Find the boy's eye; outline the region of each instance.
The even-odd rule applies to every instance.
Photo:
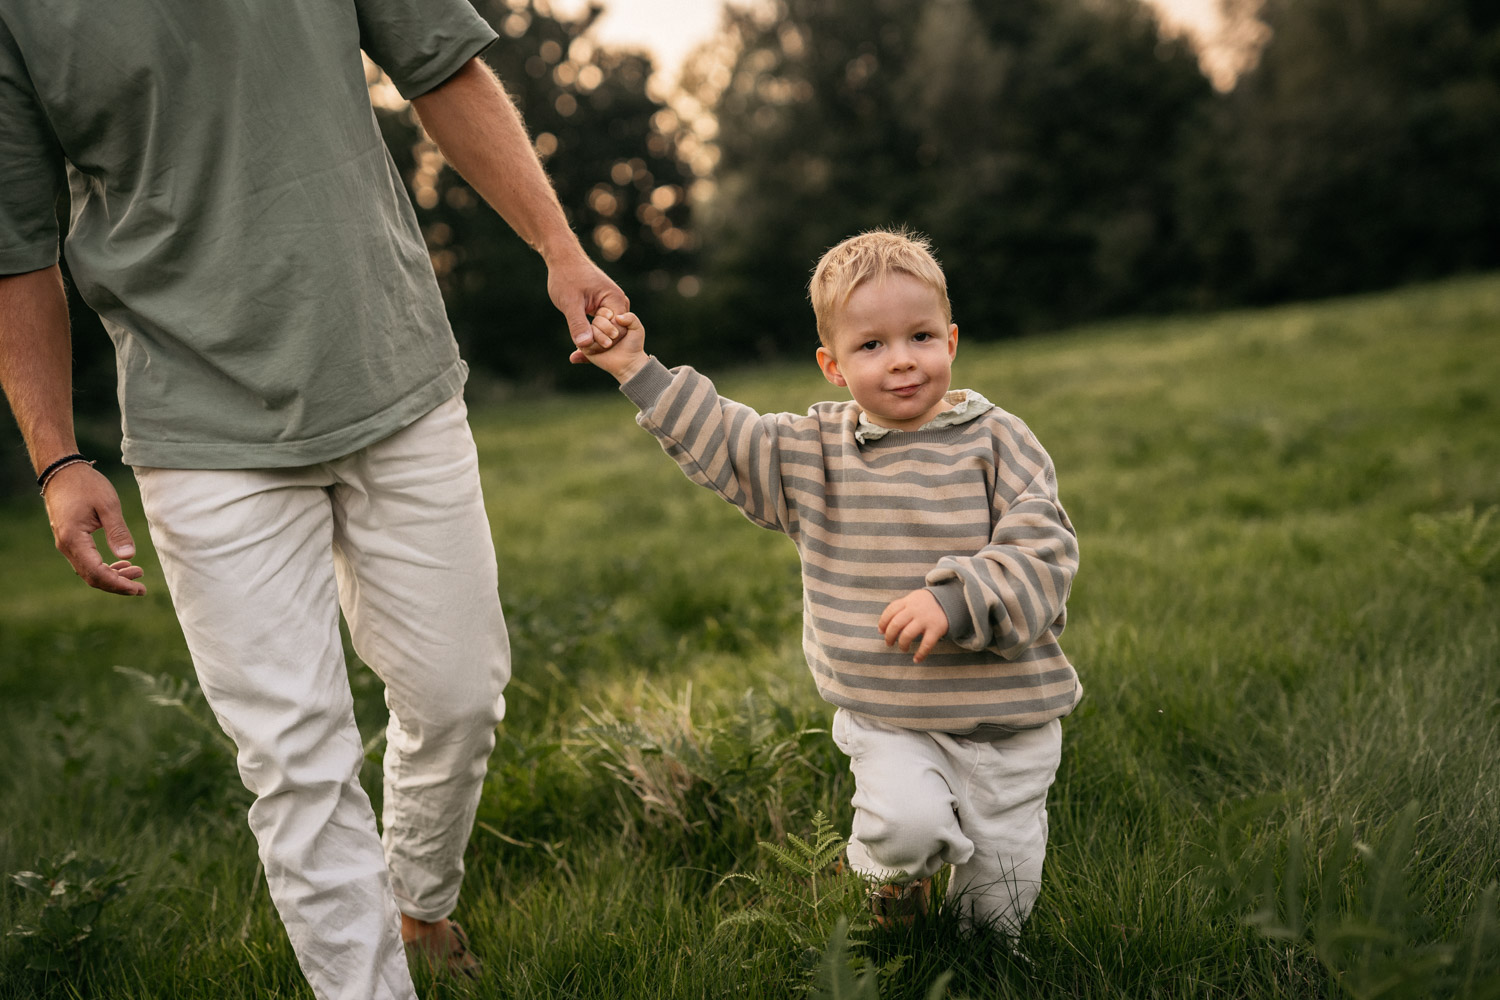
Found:
[[[919,332],[914,335],[913,339],[920,343],[932,339],[932,334],[925,332]]]
[[[866,342],[861,345],[860,349],[866,351],[874,350],[879,347],[879,342],[872,340]]]

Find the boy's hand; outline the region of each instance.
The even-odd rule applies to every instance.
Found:
[[[600,307],[593,317],[594,345],[574,351],[570,358],[573,363],[588,362],[609,372],[621,383],[628,381],[648,361],[644,349],[644,329],[637,316],[630,312],[615,313],[607,307]],[[602,348],[597,346],[601,342],[610,345]]]
[[[921,663],[940,639],[947,635],[949,628],[948,618],[934,595],[924,588],[915,590],[889,604],[881,614],[876,628],[884,634],[887,646],[897,645],[904,652],[909,652],[914,642],[920,640],[913,658],[915,663]]]

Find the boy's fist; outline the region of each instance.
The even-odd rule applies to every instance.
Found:
[[[876,628],[884,635],[887,646],[897,645],[903,653],[910,651],[914,643],[918,645],[913,656],[914,663],[921,663],[936,644],[948,633],[949,621],[937,599],[929,590],[921,587],[889,603],[880,617]]]
[[[569,360],[574,363],[590,363],[607,371],[623,383],[633,376],[648,359],[644,351],[644,329],[637,316],[631,312],[615,313],[606,307],[601,307],[593,317],[594,345],[588,348],[575,350]],[[606,347],[596,346],[601,342],[610,345]]]

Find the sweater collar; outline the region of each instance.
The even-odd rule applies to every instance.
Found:
[[[947,391],[943,400],[949,406],[931,420],[917,429],[919,431],[934,430],[957,425],[973,420],[995,406],[977,391],[967,389]],[[854,432],[855,440],[862,445],[879,439],[897,431],[872,423],[861,410]]]

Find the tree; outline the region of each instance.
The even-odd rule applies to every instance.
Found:
[[[530,0],[489,0],[476,6],[502,37],[484,56],[519,106],[568,217],[584,244],[648,316],[673,315],[681,309],[677,281],[694,267],[693,238],[687,229],[689,177],[666,133],[676,126],[669,108],[648,92],[649,60],[642,54],[599,49],[585,35],[602,8],[594,5],[575,21],[554,17]],[[453,170],[444,169],[440,152],[422,133],[409,108],[380,115],[385,138],[411,190],[455,333],[470,364],[512,381],[595,384],[595,374],[570,367],[565,324],[546,296],[544,264]]]
[[[1500,8],[1483,0],[1264,0],[1260,13],[1271,34],[1257,67],[1241,79],[1227,105],[1223,133],[1231,145],[1232,166],[1254,259],[1254,295],[1264,299],[1327,294],[1375,287],[1500,263],[1500,103]]]
[[[740,343],[781,347],[811,342],[811,315],[801,296],[811,266],[825,247],[864,227],[905,223],[932,236],[947,270],[956,316],[972,336],[1002,335],[1126,309],[1166,307],[1185,299],[1194,271],[1193,252],[1180,227],[1177,185],[1181,156],[1214,95],[1185,42],[1160,39],[1152,12],[1135,0],[1017,0],[1004,4],[941,0],[919,5],[893,0],[783,0],[775,5],[727,12],[720,61],[690,67],[689,83],[718,116],[718,194],[697,220],[705,244],[705,289],[721,314],[741,319]]]

